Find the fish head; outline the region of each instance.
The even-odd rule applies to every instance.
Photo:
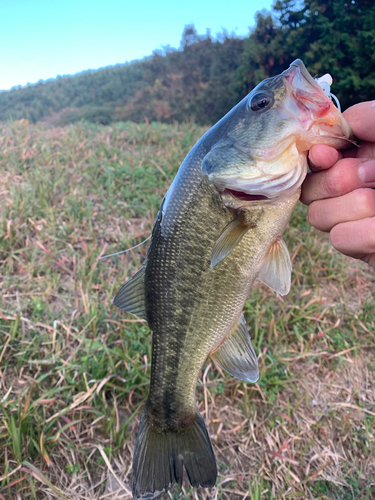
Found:
[[[307,173],[307,151],[315,144],[325,144],[339,149],[350,146],[354,139],[351,129],[342,114],[309,73],[301,60],[297,59],[281,74],[263,81],[218,123],[223,131],[223,124],[227,122],[224,133],[213,145],[202,161],[202,174],[219,189],[226,204],[236,206],[256,201],[272,200],[289,197],[298,191]]]

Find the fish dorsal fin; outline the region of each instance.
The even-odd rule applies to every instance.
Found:
[[[250,224],[245,222],[243,214],[235,216],[237,217],[227,224],[213,245],[211,256],[211,270],[226,257],[227,257],[232,250],[239,244],[245,234],[253,226]]]
[[[146,320],[145,297],[145,287],[144,283],[145,275],[145,265],[138,270],[136,274],[123,285],[112,303],[119,308],[136,315]]]
[[[239,379],[254,383],[258,380],[259,376],[258,362],[257,357],[251,342],[250,336],[246,327],[246,322],[243,314],[241,314],[240,320],[221,346],[210,355],[216,363],[231,375]]]
[[[273,290],[281,295],[285,295],[289,292],[291,284],[291,277],[292,265],[287,247],[285,243],[282,239],[278,239],[273,242],[269,248],[260,270],[258,277],[261,281]]]

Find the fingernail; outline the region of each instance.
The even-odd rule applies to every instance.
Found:
[[[375,160],[371,160],[364,162],[358,169],[358,175],[361,180],[366,183],[370,183],[375,182]]]
[[[312,160],[310,156],[309,155],[307,159],[308,161],[308,166],[309,166],[311,170],[313,170],[317,168],[317,166]]]

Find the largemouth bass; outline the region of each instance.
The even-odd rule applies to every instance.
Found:
[[[291,261],[282,235],[300,194],[300,188],[307,171],[307,152],[314,143],[326,144],[338,148],[346,147],[352,135],[350,128],[339,111],[307,71],[302,61],[296,60],[285,72],[261,83],[197,142],[183,162],[160,207],[153,230],[150,247],[143,267],[121,288],[114,301],[116,306],[146,319],[153,332],[150,391],[140,422],[133,460],[132,485],[134,499],[158,499],[175,483],[182,485],[184,467],[192,486],[213,487],[217,477],[216,461],[203,419],[197,410],[195,399],[196,382],[208,355],[232,376],[254,383],[259,377],[257,358],[253,348],[242,311],[255,279],[259,279],[281,295],[288,293],[291,281]]]

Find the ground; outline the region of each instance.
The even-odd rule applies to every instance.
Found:
[[[97,257],[132,247],[150,235],[157,208],[181,161],[204,130],[192,124],[178,126],[121,124],[103,127],[82,124],[54,129],[19,121],[0,128],[0,500],[65,498],[71,500],[128,498],[131,461],[140,411],[147,395],[150,367],[150,332],[145,322],[113,307],[111,301],[122,284],[139,268],[147,252],[148,242],[123,255],[101,260]],[[367,265],[340,255],[331,247],[327,236],[308,226],[305,207],[299,204],[284,235],[293,261],[292,288],[288,296],[282,298],[257,282],[244,311],[259,361],[260,377],[258,384],[245,384],[226,375],[209,359],[197,386],[198,407],[207,424],[218,463],[219,475],[215,489],[175,488],[169,496],[175,499],[368,499],[375,498],[375,393],[374,386],[375,354],[374,273]]]

